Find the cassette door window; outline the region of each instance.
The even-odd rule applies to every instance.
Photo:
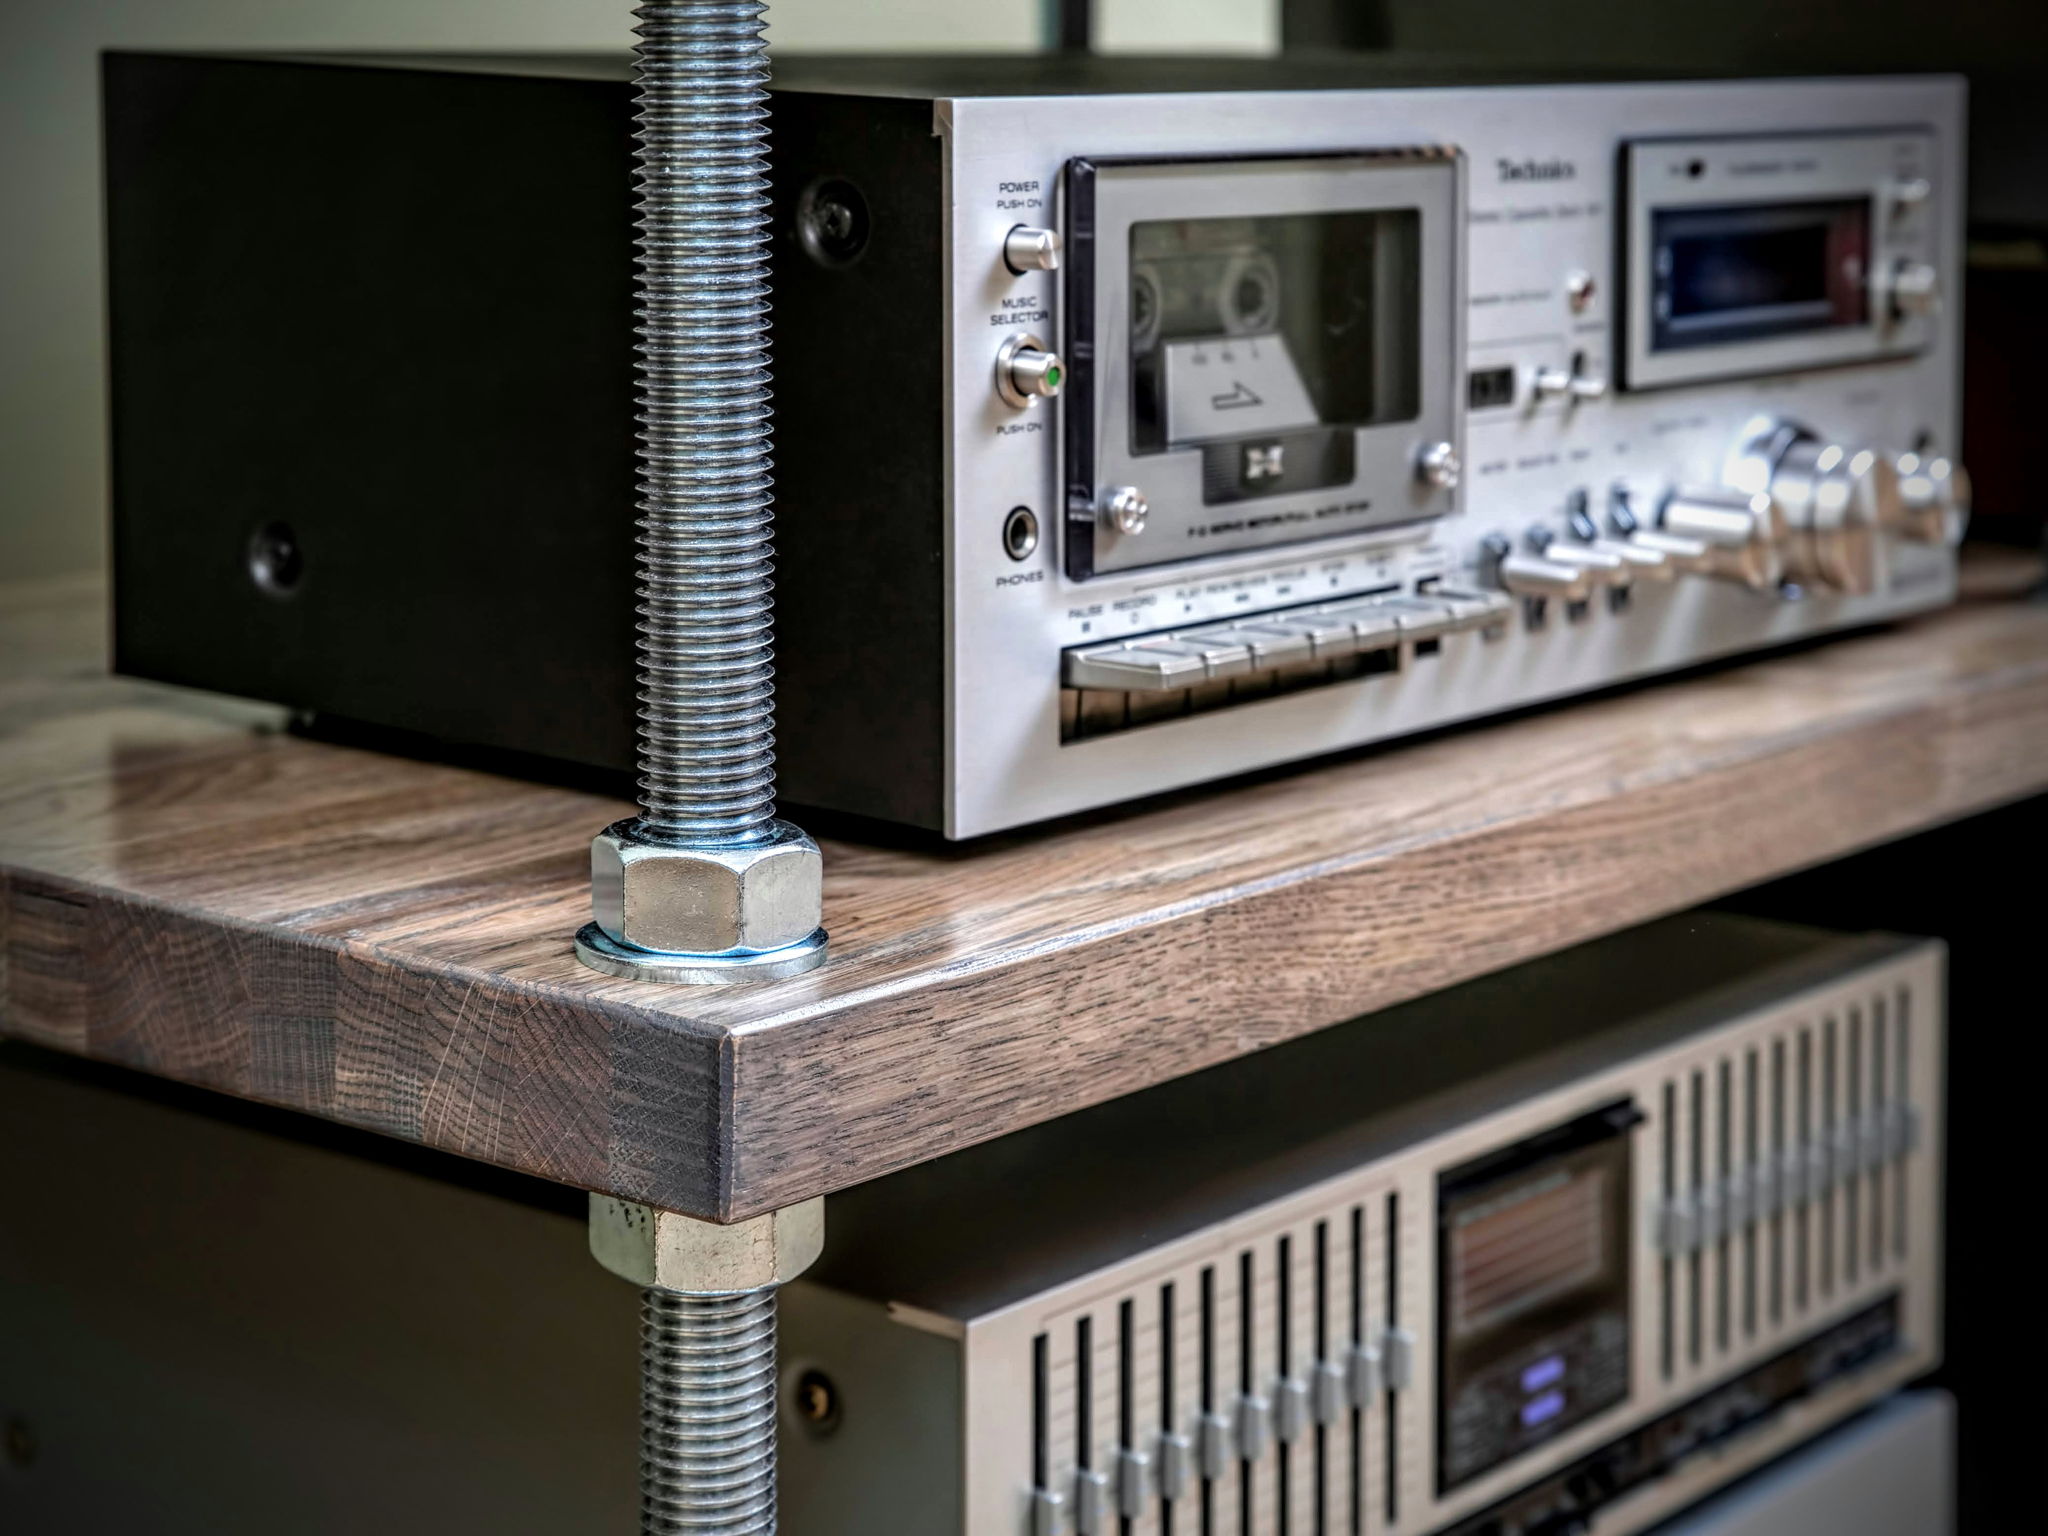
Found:
[[[1067,166],[1066,203],[1070,257],[1066,309],[1066,569],[1072,579],[1436,518],[1454,509],[1460,422],[1462,163],[1454,151],[1429,150],[1232,161],[1074,160]]]

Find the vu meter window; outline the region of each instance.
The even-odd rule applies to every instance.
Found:
[[[1870,204],[1866,198],[1767,205],[1738,205],[1656,210],[1652,215],[1652,349],[1661,352],[1869,323]]]
[[[1573,1175],[1561,1171],[1457,1215],[1451,1225],[1451,1332],[1455,1339],[1480,1333],[1598,1279],[1604,1271],[1609,1245],[1606,1226],[1609,1195],[1605,1170],[1597,1167]]]
[[[1163,452],[1168,446],[1367,426],[1414,418],[1420,411],[1420,214],[1412,209],[1137,223],[1130,234],[1129,319],[1133,453]]]

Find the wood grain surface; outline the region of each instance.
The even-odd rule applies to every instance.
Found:
[[[79,583],[0,590],[0,1031],[58,1048],[354,1124],[564,1182],[724,1220],[832,1190],[1895,836],[2048,787],[2048,608],[1987,601],[1895,629],[959,850],[826,843],[829,963],[811,975],[755,988],[711,991],[611,981],[577,965],[568,938],[587,913],[587,838],[624,809],[607,798],[296,738],[275,711],[105,677],[102,596]]]

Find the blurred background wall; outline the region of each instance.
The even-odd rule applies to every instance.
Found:
[[[105,48],[336,49],[622,49],[629,40],[631,0],[0,0],[0,583],[96,568],[105,552],[105,493],[97,55]],[[1033,49],[1052,37],[1052,0],[773,0],[768,17],[775,46],[799,50]],[[1095,24],[1099,45],[1174,49],[1270,50],[1278,42],[1278,0],[1099,0]]]

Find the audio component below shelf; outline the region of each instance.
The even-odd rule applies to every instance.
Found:
[[[1950,600],[1971,490],[1957,458],[1959,339],[1944,293],[1960,270],[1964,85],[1952,77],[1529,84],[1438,77],[1396,58],[1336,66],[1305,90],[1294,62],[1149,68],[1126,89],[1116,62],[784,60],[773,102],[781,789],[789,800],[969,837],[1933,608]],[[629,187],[616,170],[630,110],[624,63],[115,57],[107,62],[117,660],[124,672],[279,700],[327,721],[623,770],[631,760],[633,669]]]
[[[1645,1529],[1929,1369],[1940,1359],[1942,953],[1939,944],[1691,914],[1593,944],[880,1181],[837,1202],[822,1268],[785,1296],[786,1375],[826,1382],[846,1421],[819,1436],[793,1411],[784,1457],[784,1529],[920,1536],[1157,1536],[1208,1529],[1246,1536],[1383,1529],[1468,1536],[1620,1536]]]

